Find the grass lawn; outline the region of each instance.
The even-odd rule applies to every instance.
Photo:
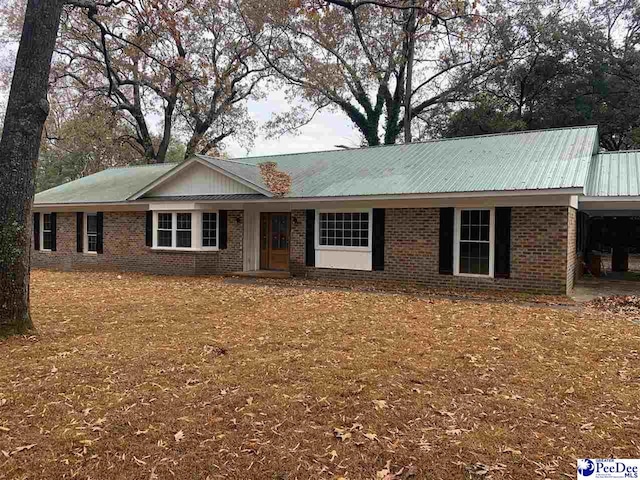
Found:
[[[640,458],[640,326],[620,317],[542,306],[463,302],[361,292],[323,291],[302,288],[228,284],[218,278],[187,278],[34,271],[32,278],[32,311],[39,335],[0,341],[0,479],[285,479],[330,478],[394,480],[403,478],[463,479],[466,466],[477,472],[472,478],[575,478],[576,457]]]

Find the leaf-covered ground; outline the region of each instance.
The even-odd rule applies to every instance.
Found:
[[[584,312],[579,309],[423,298],[365,292],[327,291],[301,287],[229,284],[218,278],[187,278],[35,271],[32,283],[33,314],[39,335],[0,341],[0,479],[308,479],[348,479],[575,478],[575,460],[582,457],[640,458],[640,326],[617,314]]]

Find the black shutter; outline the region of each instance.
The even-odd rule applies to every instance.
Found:
[[[152,247],[153,243],[153,211],[147,211],[146,214],[145,243],[147,247]]]
[[[84,228],[83,224],[84,220],[84,212],[76,212],[76,228],[77,250],[78,253],[82,253],[84,250]]]
[[[306,266],[313,267],[315,266],[315,210],[311,209],[307,209],[305,217],[306,221],[305,239],[305,261]]]
[[[495,252],[494,275],[497,278],[510,278],[510,258],[511,236],[511,207],[499,207],[495,209]]]
[[[441,208],[440,213],[439,251],[439,273],[442,274],[453,275],[454,244],[454,208]]]
[[[57,247],[56,236],[57,238],[57,216],[55,212],[54,212],[50,214],[51,222],[51,251],[56,251]]]
[[[104,246],[103,237],[103,219],[104,217],[103,212],[97,212],[96,216],[97,220],[97,224],[96,247],[96,251],[99,255],[103,253],[103,244]]]
[[[34,245],[34,249],[37,251],[41,250],[40,249],[40,213],[34,213],[33,216],[33,225]]]
[[[372,266],[374,271],[384,271],[384,258],[385,236],[385,209],[373,209],[372,230],[373,245],[372,246]]]
[[[227,222],[228,224],[227,217],[227,210],[219,210],[219,249],[227,249]]]

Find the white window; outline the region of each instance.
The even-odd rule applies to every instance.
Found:
[[[315,243],[315,267],[323,268],[372,271],[372,209],[342,209],[340,210],[317,210],[315,229],[316,234]]]
[[[85,223],[86,227],[86,239],[85,243],[86,247],[86,251],[90,253],[97,253],[97,214],[86,214],[86,219]]]
[[[455,273],[459,275],[482,276],[494,277],[494,239],[495,235],[494,228],[495,221],[494,216],[494,209],[456,209],[454,263],[455,261]]]
[[[217,212],[187,211],[180,212],[154,212],[153,221],[153,248],[160,249],[191,250],[218,250],[218,227],[217,222],[218,216]]]
[[[327,246],[334,247],[364,247],[368,248],[370,244],[369,234],[370,228],[370,220],[369,211],[361,212],[319,212],[319,246],[323,247]]]
[[[52,220],[52,215],[45,213],[40,217],[42,217],[41,240],[41,249],[43,250],[50,251],[52,248],[53,239]]]
[[[191,248],[192,244],[192,213],[176,213],[176,246],[179,248]]]
[[[217,240],[217,213],[213,212],[202,212],[202,247],[205,248],[217,247],[218,243]]]
[[[173,247],[173,213],[157,213],[157,247]]]

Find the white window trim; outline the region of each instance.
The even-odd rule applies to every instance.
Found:
[[[84,212],[84,229],[83,236],[84,234],[83,241],[83,253],[90,255],[96,255],[99,253],[96,251],[89,251],[88,248],[89,243],[88,224],[88,216],[97,216],[97,212]]]
[[[346,251],[368,252],[372,252],[372,239],[373,217],[373,208],[343,208],[341,209],[315,209],[315,250]],[[362,213],[364,212],[368,213],[369,220],[368,223],[368,247],[356,246],[342,246],[320,245],[320,213]]]
[[[208,210],[206,211],[200,211],[197,215],[199,218],[200,229],[199,234],[199,240],[200,250],[207,251],[219,251],[219,240],[220,224],[220,220],[219,211],[215,210]],[[216,246],[206,246],[202,245],[203,237],[203,231],[202,227],[203,223],[203,215],[206,213],[216,213]]]
[[[219,251],[219,242],[220,218],[218,210],[181,210],[177,211],[159,210],[153,211],[152,234],[152,250],[167,251]],[[176,247],[177,243],[177,213],[191,213],[191,247]],[[202,213],[216,213],[216,247],[204,247],[202,244]],[[172,214],[172,247],[162,246],[158,246],[158,214],[163,213]]]
[[[49,253],[53,251],[50,249],[45,249],[44,246],[44,215],[50,215],[54,212],[40,212],[39,219],[39,234],[40,238],[39,243],[40,248],[39,251],[41,252],[45,252]]]
[[[493,207],[488,208],[484,207],[467,207],[463,208],[455,208],[454,225],[454,275],[463,277],[486,278],[494,278],[495,250],[495,208]],[[473,211],[490,211],[489,256],[489,274],[482,274],[460,273],[460,247],[461,217],[462,211]]]

